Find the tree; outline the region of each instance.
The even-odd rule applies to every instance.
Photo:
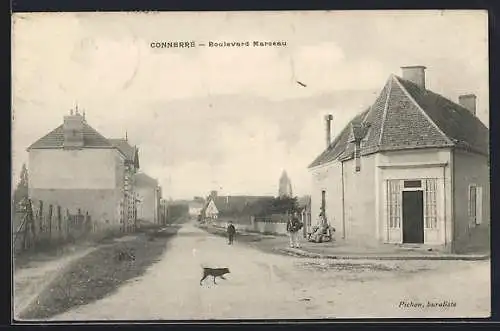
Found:
[[[23,198],[28,197],[28,172],[25,162],[22,167],[22,168],[19,181],[15,190],[13,199],[16,204],[20,202]]]
[[[273,214],[284,214],[298,210],[298,199],[295,197],[291,197],[283,196],[285,197],[270,198],[266,199],[262,199],[256,202],[252,209],[255,213],[255,216],[265,216]]]

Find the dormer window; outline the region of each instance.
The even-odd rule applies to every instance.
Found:
[[[361,169],[361,164],[360,159],[361,161],[360,155],[361,157],[360,149],[361,151],[361,145],[359,140],[358,140],[354,142],[354,154],[355,168],[355,172],[359,172]]]

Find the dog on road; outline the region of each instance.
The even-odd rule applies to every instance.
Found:
[[[203,280],[207,278],[208,276],[212,276],[214,281],[214,284],[218,284],[216,282],[216,277],[219,277],[225,280],[226,279],[223,275],[230,273],[230,270],[227,268],[211,268],[203,267],[203,276],[200,281],[200,285],[202,285]]]

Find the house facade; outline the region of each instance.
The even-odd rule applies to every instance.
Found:
[[[196,217],[200,216],[205,205],[205,199],[204,199],[201,197],[194,197],[194,199],[189,201],[188,200],[189,209],[189,213],[190,217]]]
[[[29,196],[33,199],[41,200],[45,202],[64,206],[72,212],[76,213],[78,209],[89,211],[93,220],[105,227],[119,228],[124,232],[133,228],[136,211],[133,175],[138,169],[138,153],[136,148],[130,146],[127,142],[120,147],[116,145],[115,141],[107,139],[90,126],[85,119],[85,115],[72,110],[61,125],[28,147],[29,159],[28,165],[29,173]]]
[[[421,66],[403,67],[402,77],[391,75],[374,103],[370,108],[355,116],[333,141],[327,138],[327,147],[313,162],[309,167],[313,180],[311,208],[313,220],[322,210],[336,230],[336,238],[359,244],[375,244],[384,243],[438,246],[448,251],[461,252],[473,249],[489,249],[490,200],[489,193],[489,130],[476,116],[476,97],[470,94],[461,96],[456,103],[425,88],[425,67]],[[327,115],[327,137],[332,117]]]
[[[135,174],[135,186],[137,193],[138,200],[137,213],[137,218],[141,220],[157,224],[159,223],[160,215],[160,210],[161,190],[157,180],[144,173],[138,172],[140,173]]]
[[[210,199],[204,211],[205,216],[207,219],[216,220],[217,220],[219,213],[218,209],[217,208],[213,199]]]

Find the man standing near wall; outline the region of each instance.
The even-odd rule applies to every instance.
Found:
[[[233,221],[229,221],[227,228],[228,238],[228,244],[231,245],[232,245],[236,231],[236,230],[232,222]]]
[[[298,242],[299,235],[299,231],[302,227],[303,225],[300,221],[299,219],[296,211],[293,211],[292,215],[289,219],[287,223],[287,232],[289,233],[290,241],[290,247],[293,248],[299,248],[300,246]]]

